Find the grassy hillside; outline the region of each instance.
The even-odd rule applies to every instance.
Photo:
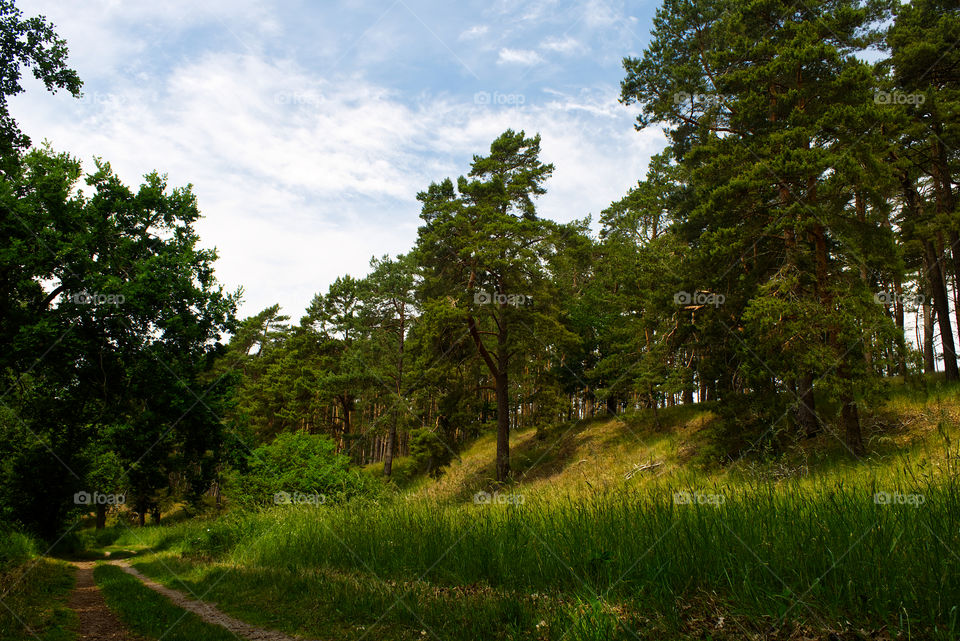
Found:
[[[960,434],[960,387],[935,384],[917,388],[894,386],[889,397],[882,404],[863,410],[864,433],[870,453],[859,461],[851,457],[830,425],[816,438],[799,440],[778,439],[778,451],[772,453],[757,444],[732,454],[723,438],[717,416],[709,404],[669,407],[655,413],[647,410],[614,418],[596,418],[539,431],[532,429],[513,433],[511,451],[516,488],[529,498],[545,498],[558,495],[586,496],[618,489],[638,488],[664,481],[716,484],[788,479],[850,479],[850,475],[883,478],[902,470],[903,465],[916,472],[918,466],[944,464],[950,447]],[[458,457],[438,480],[420,478],[410,489],[411,495],[445,503],[470,501],[476,492],[494,489],[495,434],[487,434],[476,441]]]
[[[28,639],[40,639],[44,641],[64,641],[74,638],[70,630],[76,616],[66,608],[67,597],[73,586],[73,573],[66,563],[40,556],[39,544],[31,538],[17,532],[0,531],[0,625],[0,641]]]
[[[718,457],[718,419],[709,407],[679,407],[618,419],[600,419],[514,436],[515,485],[495,489],[491,483],[494,440],[483,437],[462,453],[439,480],[420,479],[398,496],[340,506],[285,506],[255,513],[232,512],[218,519],[123,532],[117,544],[145,548],[136,567],[173,587],[186,585],[240,618],[297,634],[347,639],[375,629],[370,638],[656,639],[661,638],[956,638],[960,627],[960,487],[956,465],[960,399],[956,389],[936,387],[926,391],[899,389],[888,401],[864,414],[871,454],[854,461],[831,433],[783,446],[776,457],[748,455],[731,462]]]

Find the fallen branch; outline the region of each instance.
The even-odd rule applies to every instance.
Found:
[[[656,463],[639,464],[635,464],[632,470],[625,475],[623,479],[628,480],[633,477],[637,473],[649,470],[654,469],[663,465],[663,462],[654,462]]]

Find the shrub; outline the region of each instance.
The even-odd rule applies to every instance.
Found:
[[[410,443],[410,453],[417,471],[421,473],[426,473],[435,478],[441,475],[443,467],[449,465],[452,458],[452,453],[450,449],[438,435],[428,429],[419,429],[411,432]]]
[[[352,497],[371,493],[379,484],[349,468],[349,457],[337,453],[334,442],[326,436],[298,432],[280,434],[273,442],[256,448],[249,459],[248,471],[241,473],[235,471],[228,481],[227,490],[228,498],[242,505],[248,506],[273,504],[276,498],[285,495],[310,497],[321,502],[339,502]]]
[[[0,525],[0,572],[1,572],[24,562],[37,555],[37,545],[34,539],[18,531]]]

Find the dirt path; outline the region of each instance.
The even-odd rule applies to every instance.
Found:
[[[111,564],[115,565],[140,580],[143,584],[166,597],[176,605],[199,616],[206,622],[223,627],[241,637],[254,641],[307,641],[301,638],[289,636],[277,631],[262,628],[243,622],[224,613],[211,604],[189,598],[181,592],[166,587],[150,579],[124,561],[112,561]],[[102,637],[111,639],[114,637]]]
[[[77,570],[75,587],[68,600],[68,606],[77,613],[78,621],[78,641],[140,641],[141,637],[134,635],[128,631],[108,607],[100,590],[94,582],[93,573],[94,561],[72,562],[72,564]]]

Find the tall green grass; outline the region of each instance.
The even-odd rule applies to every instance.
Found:
[[[38,554],[38,545],[35,539],[25,534],[12,530],[0,527],[0,571],[7,570],[17,565],[21,564],[34,557]]]
[[[70,567],[64,563],[39,556],[40,544],[31,536],[4,528],[0,533],[0,612],[0,641],[28,639],[40,639],[44,641],[66,641],[75,637],[70,631],[76,617],[64,606],[74,583],[73,573]]]
[[[136,632],[154,639],[164,639],[170,641],[234,641],[238,637],[222,627],[205,622],[196,614],[185,611],[143,584],[140,580],[128,574],[118,567],[107,565],[97,565],[94,571],[95,579],[111,609],[118,613],[120,620]]]
[[[297,574],[329,569],[363,573],[384,579],[427,582],[441,586],[478,584],[506,591],[581,595],[585,600],[651,606],[667,612],[680,600],[713,593],[733,611],[830,627],[845,619],[867,627],[935,625],[951,638],[957,631],[960,590],[960,486],[952,469],[923,476],[827,482],[797,481],[730,485],[704,488],[663,484],[656,490],[610,492],[589,498],[571,497],[513,505],[469,505],[440,508],[427,502],[355,503],[340,507],[274,510],[253,514],[234,514],[220,520],[145,532],[153,545],[169,548],[196,562],[217,560],[247,568],[280,568]],[[922,497],[922,504],[877,504],[876,492]],[[712,502],[678,504],[673,494],[679,490],[723,497]]]
[[[808,443],[775,461],[746,461],[718,470],[667,462],[662,473],[604,486],[616,488],[592,492],[590,484],[538,483],[532,492],[522,485],[504,491],[524,498],[507,505],[474,505],[432,500],[429,491],[335,506],[292,506],[122,533],[118,545],[145,545],[160,551],[137,566],[174,586],[182,579],[238,616],[290,631],[332,636],[366,630],[378,619],[376,638],[419,638],[421,625],[445,639],[514,638],[581,640],[632,638],[738,638],[769,635],[854,638],[858,629],[911,639],[960,639],[960,484],[957,465],[955,390],[944,403],[939,389],[903,392],[877,416],[869,460],[851,460],[825,436],[814,448]],[[467,496],[483,484],[468,473],[450,481],[457,496]],[[677,502],[676,492],[701,493],[704,502]],[[904,497],[903,502],[877,503],[876,494]],[[642,434],[645,456],[652,441]]]

